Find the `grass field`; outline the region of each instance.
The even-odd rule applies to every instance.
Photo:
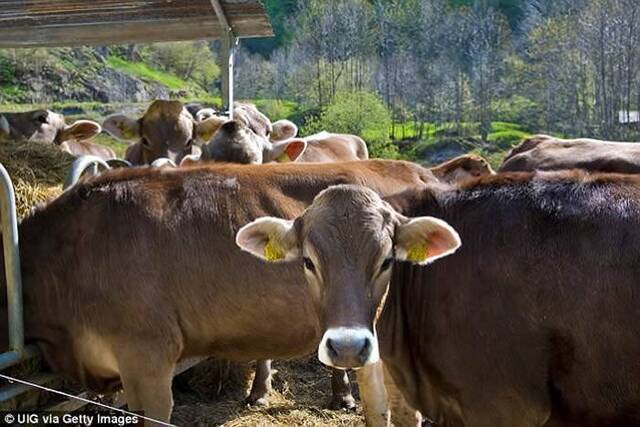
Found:
[[[127,73],[143,80],[158,82],[173,90],[179,90],[187,88],[191,86],[191,84],[174,75],[151,67],[145,63],[139,62],[129,62],[115,56],[111,56],[107,58],[107,63],[113,68]]]

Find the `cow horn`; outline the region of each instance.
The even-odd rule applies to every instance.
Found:
[[[177,167],[177,166],[174,161],[168,158],[163,157],[155,160],[151,163],[151,167],[161,167],[166,166]]]

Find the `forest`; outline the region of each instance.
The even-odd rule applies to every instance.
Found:
[[[404,157],[434,161],[458,151],[477,151],[493,159],[531,133],[546,133],[567,137],[585,136],[619,140],[637,140],[640,129],[640,2],[633,0],[265,0],[276,37],[268,39],[243,39],[236,69],[236,93],[240,98],[254,101],[275,118],[287,117],[300,124],[304,134],[324,129],[359,134],[371,144],[374,154],[386,157]],[[38,49],[28,54],[0,50],[0,105],[52,102],[142,102],[158,96],[186,99],[215,99],[219,94],[219,67],[212,58],[219,49],[215,41],[70,49]],[[81,75],[91,68],[103,83],[115,72],[118,76],[108,88],[86,88],[94,78]],[[103,95],[110,90],[129,83],[127,76],[139,79],[145,86],[137,90],[121,90],[123,96]],[[67,86],[58,83],[61,68],[71,69]],[[76,85],[78,90],[53,90]]]

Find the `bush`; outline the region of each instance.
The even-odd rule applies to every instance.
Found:
[[[512,122],[521,123],[530,128],[534,128],[539,126],[538,120],[541,115],[540,107],[533,101],[527,98],[517,95],[516,95],[504,100],[496,101],[493,106],[496,113],[496,117],[506,122]]]
[[[305,125],[304,134],[311,134],[325,130],[329,132],[353,134],[361,137],[366,140],[371,158],[399,158],[398,148],[390,142],[388,131],[391,123],[391,116],[389,112],[376,95],[368,92],[358,92],[354,93],[342,92],[336,95],[334,102],[323,111],[317,119],[309,119]]]
[[[214,81],[220,74],[220,70],[212,55],[213,55],[206,42],[172,42],[155,44],[150,47],[151,60],[161,68],[166,71],[176,75],[185,80],[194,81],[204,89],[209,89]]]
[[[277,120],[290,118],[296,108],[296,104],[292,102],[273,99],[265,99],[261,100],[255,100],[256,107],[268,117],[272,121],[277,121]]]
[[[527,133],[519,130],[504,130],[497,132],[491,133],[488,138],[489,142],[494,144],[498,148],[502,150],[507,150],[511,148],[518,143],[531,135]]]

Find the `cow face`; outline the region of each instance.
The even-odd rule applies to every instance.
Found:
[[[121,140],[132,142],[137,141],[140,146],[135,151],[139,153],[137,158],[127,159],[137,164],[150,164],[158,158],[168,158],[178,165],[183,157],[192,153],[196,129],[196,125],[192,116],[179,101],[172,101],[156,100],[149,107],[143,116],[138,119],[132,118],[122,115],[114,115],[107,118],[102,126],[113,136]]]
[[[319,359],[327,365],[339,368],[356,368],[376,362],[379,358],[375,327],[376,316],[386,293],[394,259],[423,265],[453,253],[460,245],[459,236],[453,228],[443,221],[432,217],[407,218],[397,213],[373,191],[359,186],[334,186],[320,193],[309,208],[296,221],[269,217],[258,219],[242,228],[237,234],[236,241],[241,248],[264,260],[275,262],[297,259],[302,263],[324,333],[318,349]]]
[[[36,110],[34,111],[19,113],[10,113],[0,114],[0,140],[21,140],[33,142],[62,144],[66,142],[75,141],[87,141],[91,139],[101,132],[101,128],[97,123],[86,120],[75,121],[71,126],[66,124],[64,116],[47,110]]]
[[[265,138],[257,134],[241,120],[230,120],[219,127],[208,144],[203,148],[203,158],[225,162],[248,164],[258,164],[272,162],[286,162],[295,161],[302,155],[306,148],[306,142],[300,139],[293,139],[272,143]],[[213,119],[209,119],[203,123]]]

